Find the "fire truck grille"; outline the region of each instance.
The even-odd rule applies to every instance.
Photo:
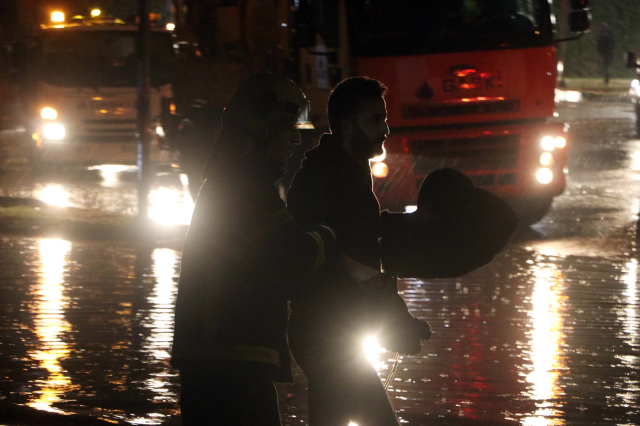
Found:
[[[401,114],[404,119],[411,119],[427,117],[435,117],[452,116],[472,114],[503,113],[512,112],[518,112],[520,109],[520,99],[509,99],[507,100],[498,100],[455,103],[426,104],[407,104],[402,106]]]
[[[517,169],[520,140],[520,135],[501,135],[497,136],[487,136],[471,138],[463,138],[436,140],[416,141],[410,142],[409,148],[412,156],[413,167],[415,175],[425,175],[436,169],[447,167],[464,172],[493,171],[513,169]]]

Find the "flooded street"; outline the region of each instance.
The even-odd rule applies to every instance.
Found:
[[[403,424],[414,425],[441,424],[516,424],[528,426],[640,424],[640,296],[635,224],[640,210],[640,139],[635,139],[635,120],[631,104],[587,103],[560,107],[560,119],[570,123],[568,187],[542,221],[521,233],[494,262],[460,279],[401,282],[400,288],[413,314],[430,322],[434,334],[419,356],[403,357],[388,392]],[[180,259],[179,241],[141,250],[121,241],[75,241],[6,235],[0,239],[0,403],[19,404],[50,412],[81,415],[133,424],[178,424],[178,375],[168,364]],[[131,170],[113,169],[35,175],[18,161],[0,176],[0,196],[37,198],[48,202],[127,214],[136,212],[135,174]],[[183,174],[171,167],[157,171],[151,202],[154,219],[167,224],[186,224],[193,205]],[[296,384],[279,387],[283,425],[306,424],[306,395],[303,375],[296,371]],[[385,380],[395,355],[370,348],[370,357]],[[16,153],[9,143],[3,152]]]

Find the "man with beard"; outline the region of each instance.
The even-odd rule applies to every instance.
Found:
[[[351,420],[362,426],[377,426],[398,425],[397,420],[377,373],[366,357],[363,342],[369,333],[379,333],[378,338],[387,349],[414,354],[420,352],[420,341],[430,338],[429,324],[412,317],[397,290],[395,279],[387,279],[380,273],[381,263],[379,239],[380,231],[380,210],[378,201],[372,190],[372,180],[369,160],[383,153],[383,144],[389,132],[384,95],[387,87],[375,80],[363,76],[342,81],[331,93],[328,104],[328,114],[331,133],[322,136],[319,146],[307,152],[302,167],[295,177],[288,194],[288,208],[293,217],[304,226],[315,223],[325,223],[338,233],[338,251],[346,256],[347,264],[324,271],[318,279],[326,285],[313,287],[320,289],[292,303],[289,336],[292,353],[308,379],[309,425],[314,426],[347,426]],[[370,267],[355,279],[347,273],[350,262],[358,262]]]

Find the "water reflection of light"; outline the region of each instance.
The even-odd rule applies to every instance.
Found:
[[[156,188],[150,192],[149,197],[150,206],[149,209],[149,218],[158,222],[164,225],[189,225],[193,211],[194,203],[192,199],[187,185],[183,185],[185,181],[181,179],[183,183],[182,188],[172,188],[162,187]]]
[[[638,332],[640,331],[638,313],[638,296],[637,294],[638,262],[635,258],[626,263],[626,271],[622,277],[622,281],[625,285],[625,289],[622,293],[623,298],[621,303],[624,307],[618,314],[621,318],[623,325],[623,332],[618,335],[633,348],[637,348],[639,343]],[[617,393],[617,397],[624,401],[624,407],[635,407],[637,404],[637,396],[640,389],[637,381],[625,380],[617,387],[622,391]],[[638,356],[617,354],[616,358],[620,360],[621,364],[626,367],[636,370],[640,368]]]
[[[154,289],[148,300],[151,306],[145,325],[150,328],[150,335],[146,338],[143,350],[148,354],[150,363],[153,368],[149,379],[145,380],[145,386],[154,394],[153,401],[158,402],[177,402],[177,395],[169,390],[170,381],[175,375],[170,369],[168,365],[170,347],[173,335],[173,311],[177,290],[177,285],[175,279],[177,275],[176,268],[178,260],[177,252],[170,249],[157,249],[152,253],[153,267],[153,272],[156,282]],[[133,424],[141,424],[140,420],[146,422],[145,424],[157,424],[155,418],[165,417],[159,413],[148,415],[155,419],[137,419]]]
[[[48,372],[48,377],[44,380],[36,382],[39,389],[37,399],[26,404],[36,409],[63,413],[51,405],[61,400],[61,396],[72,388],[70,379],[65,375],[59,360],[69,355],[68,345],[63,339],[72,327],[64,318],[64,311],[68,304],[68,299],[64,294],[64,271],[66,264],[66,257],[71,248],[71,242],[55,239],[44,239],[39,241],[40,262],[41,268],[40,277],[35,294],[36,301],[35,310],[35,332],[39,341],[38,349],[30,353],[31,358],[40,361],[40,366]]]
[[[36,198],[42,201],[52,205],[59,206],[69,206],[69,193],[67,190],[63,189],[61,185],[56,185],[50,184],[45,187],[38,192],[37,193]]]
[[[531,371],[525,378],[532,386],[526,395],[536,402],[537,409],[533,415],[522,419],[522,425],[535,426],[543,425],[548,426],[563,425],[564,421],[560,417],[560,404],[554,401],[564,394],[557,382],[564,367],[564,360],[561,354],[564,337],[562,330],[562,298],[563,282],[561,273],[555,269],[555,265],[549,265],[537,264],[534,271],[534,287],[532,297],[532,310],[530,314],[532,318],[531,349],[529,355],[531,363]]]
[[[111,186],[118,182],[118,174],[125,172],[132,172],[138,169],[136,166],[124,165],[110,164],[101,165],[95,166],[88,168],[91,170],[99,170],[100,174],[104,181],[103,184],[106,186]]]
[[[638,306],[637,283],[638,260],[633,259],[626,264],[627,269],[625,274],[623,276],[622,280],[626,287],[622,294],[624,297],[623,301],[624,307],[624,329],[626,336],[623,336],[629,343],[632,347],[638,344],[639,321],[637,312]]]
[[[631,162],[631,169],[635,171],[640,171],[640,151],[635,151],[630,154]]]

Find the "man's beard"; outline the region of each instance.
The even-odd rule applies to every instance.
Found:
[[[363,162],[380,155],[383,153],[383,144],[386,139],[384,136],[374,139],[368,138],[356,123],[354,123],[354,131],[351,143],[351,151],[353,156],[360,161]]]

